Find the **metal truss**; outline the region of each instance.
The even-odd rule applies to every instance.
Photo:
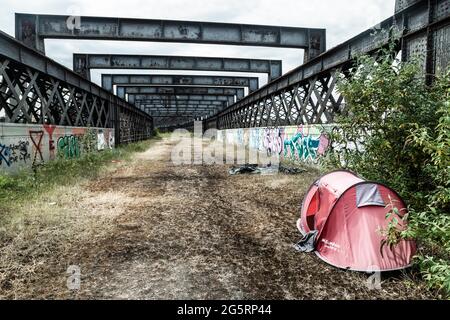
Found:
[[[219,128],[269,127],[283,125],[317,124],[333,122],[333,115],[340,110],[343,97],[336,89],[336,83],[340,73],[336,71],[331,74],[327,74],[322,77],[315,77],[309,81],[305,82],[299,83],[292,87],[275,94],[268,95],[263,99],[247,105],[243,108],[229,109],[220,116],[217,124]]]
[[[220,129],[233,128],[333,123],[335,114],[341,112],[345,107],[345,101],[336,88],[336,83],[340,77],[346,77],[350,68],[354,66],[355,58],[361,54],[374,54],[394,37],[398,40],[397,50],[402,52],[403,59],[407,60],[413,57],[423,57],[424,73],[428,83],[432,81],[434,72],[448,68],[450,57],[450,0],[439,0],[427,1],[406,1],[396,15],[380,23],[377,28],[368,30],[315,58],[256,91],[233,105],[204,121],[204,127],[208,128],[215,127]]]
[[[154,119],[154,123],[155,127],[161,129],[165,129],[169,131],[172,130],[182,127],[185,123],[190,123],[197,119],[193,116],[192,115],[186,116],[172,116],[168,115],[170,116],[156,117]]]
[[[25,123],[54,124],[64,126],[87,127],[98,127],[109,128],[113,127],[111,115],[112,111],[107,100],[99,98],[91,93],[71,85],[65,85],[60,81],[50,78],[46,75],[29,67],[17,64],[8,59],[2,58],[0,62],[0,106],[6,113],[5,122]]]
[[[85,127],[115,128],[117,143],[134,141],[150,137],[152,133],[153,126],[151,117],[134,106],[91,83],[64,67],[49,59],[43,55],[26,47],[3,32],[0,32],[0,115],[4,113],[4,122],[51,125]]]
[[[179,119],[178,124],[183,123],[187,117],[193,120],[205,119],[206,117],[211,116],[227,107],[227,101],[202,100],[184,99],[173,99],[173,96],[166,96],[161,98],[138,100],[135,101],[136,105],[142,110],[149,114],[155,121],[155,126],[158,127],[162,120],[157,120],[158,118],[171,119],[172,125],[177,116]]]
[[[221,102],[192,101],[182,101],[170,103],[163,101],[158,101],[156,100],[152,101],[148,101],[138,101],[137,104],[138,108],[148,113],[151,117],[162,116],[172,114],[185,113],[189,113],[193,116],[198,117],[205,117],[213,115],[222,110],[227,106]]]

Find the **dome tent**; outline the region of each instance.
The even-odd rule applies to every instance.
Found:
[[[416,250],[415,242],[403,240],[397,245],[392,248],[388,246],[382,246],[383,237],[380,231],[388,226],[390,220],[396,217],[387,218],[389,213],[395,207],[401,215],[406,214],[407,210],[404,202],[396,192],[383,184],[365,181],[349,171],[337,171],[326,175],[317,180],[311,187],[304,198],[301,209],[301,217],[296,225],[305,238],[297,246],[298,251],[309,252],[314,251],[324,261],[336,267],[340,268],[366,272],[399,270],[409,267]],[[400,228],[405,223],[398,218]]]

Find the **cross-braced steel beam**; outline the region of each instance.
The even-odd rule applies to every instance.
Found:
[[[448,49],[450,45],[450,0],[439,0],[423,1],[406,1],[405,6],[392,17],[380,23],[377,27],[378,31],[370,29],[324,53],[256,91],[225,110],[205,121],[204,127],[232,128],[274,126],[330,123],[334,122],[334,115],[345,109],[345,102],[343,97],[336,88],[336,84],[339,78],[348,76],[348,70],[354,66],[355,58],[362,54],[374,54],[381,48],[387,45],[392,38],[397,39],[397,50],[402,52],[403,59],[421,58],[423,63],[425,79],[430,82],[435,72],[447,69],[450,61],[450,53]]]
[[[147,114],[109,92],[86,80],[73,72],[36,51],[30,49],[1,31],[0,34],[0,114],[5,113],[4,122],[85,127],[115,128],[117,144],[148,138],[152,133],[152,118]]]
[[[102,74],[101,79],[103,88],[112,92],[115,85],[131,85],[172,86],[202,86],[225,87],[248,87],[250,93],[259,89],[259,77],[242,77],[220,76],[196,75],[169,75],[123,74]]]
[[[230,45],[259,46],[285,48],[297,48],[306,50],[305,59],[310,59],[315,57],[326,50],[326,29],[239,24],[184,21],[117,18],[100,17],[52,15],[40,15],[16,13],[15,20],[16,38],[35,49],[45,52],[44,39],[49,38],[72,39],[119,40],[171,42]]]
[[[73,56],[73,70],[88,79],[90,79],[90,69],[118,69],[161,70],[178,70],[201,71],[235,72],[252,73],[267,73],[270,81],[279,78],[282,74],[282,60],[244,59],[236,58],[180,56],[161,56],[145,55],[107,54],[81,54],[75,53]]]

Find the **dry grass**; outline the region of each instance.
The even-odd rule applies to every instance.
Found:
[[[370,291],[366,286],[367,275],[337,270],[326,265],[313,255],[297,254],[291,246],[300,238],[294,223],[298,217],[300,201],[310,184],[317,176],[317,172],[310,171],[301,175],[251,176],[228,176],[228,166],[175,166],[169,161],[171,148],[174,144],[166,139],[145,152],[137,155],[132,162],[116,164],[98,178],[84,181],[46,193],[42,198],[18,208],[17,220],[8,229],[8,239],[2,242],[0,250],[0,297],[8,298],[209,299],[419,299],[432,297],[422,283],[413,282],[403,275],[384,279],[382,291]],[[80,266],[82,274],[81,291],[72,292],[66,288],[66,268],[72,264]]]

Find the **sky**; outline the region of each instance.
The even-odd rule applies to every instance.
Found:
[[[0,30],[14,36],[14,13],[53,14],[158,19],[257,24],[315,28],[325,28],[327,32],[327,49],[331,48],[363,31],[372,27],[394,14],[395,0],[225,0],[120,0],[74,0],[70,1],[52,0],[0,0]],[[58,62],[72,69],[72,53],[140,54],[157,55],[172,55],[268,59],[283,60],[283,74],[300,65],[303,60],[303,50],[241,46],[186,44],[155,42],[71,40],[52,39],[45,42],[47,55]],[[213,73],[194,71],[124,70],[93,70],[91,74],[93,81],[100,84],[100,73],[118,73],[211,74]],[[260,76],[260,83],[265,84],[268,77],[258,74],[221,73],[225,75],[248,76]]]

